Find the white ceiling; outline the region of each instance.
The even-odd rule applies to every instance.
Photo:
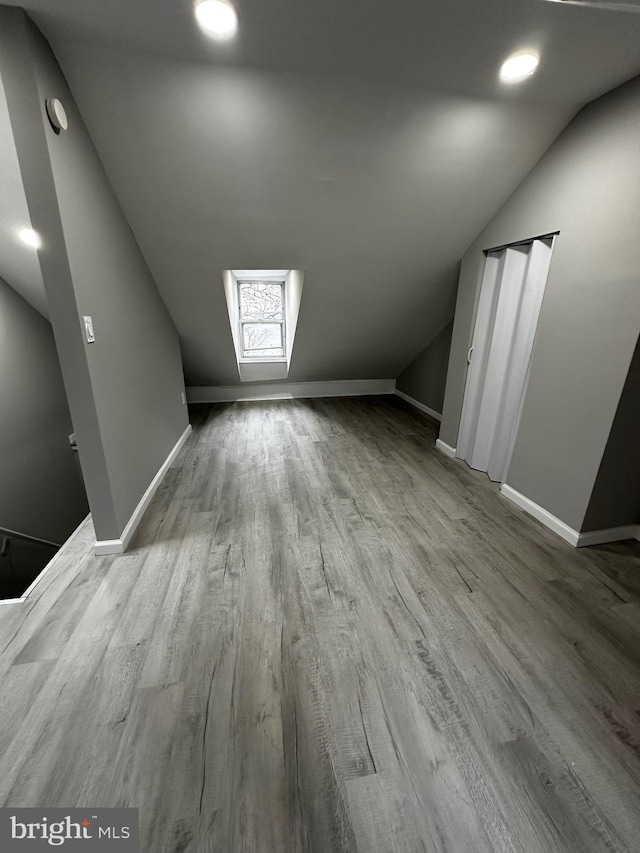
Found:
[[[237,0],[241,31],[234,45],[219,45],[200,35],[186,0],[22,0],[49,40],[67,77],[124,210],[181,334],[188,383],[237,383],[237,374],[220,272],[230,268],[299,268],[305,270],[305,286],[290,374],[291,380],[391,377],[425,346],[452,316],[458,261],[471,241],[512,192],[581,105],[640,72],[640,16],[530,0]],[[507,54],[529,46],[541,51],[540,73],[519,87],[504,89],[497,81],[497,67]]]

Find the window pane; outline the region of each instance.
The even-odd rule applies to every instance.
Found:
[[[260,282],[241,282],[239,286],[240,296],[240,315],[242,320],[283,320],[283,287],[280,283]]]
[[[244,356],[253,357],[265,357],[269,356],[284,357],[284,352],[282,336],[282,324],[276,323],[262,323],[258,324],[246,323],[243,327]]]

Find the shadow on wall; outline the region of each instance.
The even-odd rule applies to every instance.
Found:
[[[0,599],[20,596],[88,513],[87,501],[75,453],[71,449],[69,437],[73,431],[50,323],[0,278],[0,470]]]
[[[443,405],[453,327],[452,320],[429,345],[398,377],[396,381],[396,388],[435,412],[441,414]]]
[[[640,523],[640,416],[640,341],[639,337],[603,456],[582,527],[582,531],[607,529]]]

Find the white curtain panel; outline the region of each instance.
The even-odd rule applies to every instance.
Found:
[[[487,472],[492,480],[503,483],[509,463],[528,375],[528,369],[551,258],[552,242],[551,237],[507,248],[487,255],[476,319],[464,400],[457,455],[475,469]]]

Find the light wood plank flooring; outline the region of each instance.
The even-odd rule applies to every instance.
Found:
[[[215,405],[192,408],[193,435],[157,494],[128,555],[91,558],[92,529],[88,523],[26,604],[0,607],[0,804],[17,806],[139,806],[144,853],[281,853],[351,851],[362,853],[488,853],[581,853],[640,850],[640,550],[637,542],[576,551],[501,497],[487,478],[434,450],[435,425],[389,397]]]

